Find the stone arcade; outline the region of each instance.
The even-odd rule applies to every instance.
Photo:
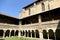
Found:
[[[18,24],[19,26],[19,20],[16,18],[12,17],[2,14],[0,14],[0,38],[4,37],[2,38],[9,37],[18,36],[19,29]]]

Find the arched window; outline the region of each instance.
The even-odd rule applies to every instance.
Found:
[[[48,38],[46,30],[43,30],[43,37],[44,39],[48,39]]]
[[[45,7],[44,3],[40,4],[42,5],[42,11],[45,11]]]

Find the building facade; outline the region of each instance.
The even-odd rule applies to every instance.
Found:
[[[19,26],[20,30],[19,28],[20,32],[19,34],[21,34],[19,36],[33,38],[38,38],[42,40],[59,40],[60,38],[60,0],[36,0],[36,1],[30,4],[25,7],[24,7],[19,16],[20,21],[19,22]]]
[[[60,40],[60,0],[36,0],[36,1],[30,4],[23,8],[23,9],[19,15],[19,19],[12,17],[1,14],[0,15],[0,36],[1,38],[4,37],[2,38],[8,37],[12,37],[16,36],[21,37],[34,38],[38,38],[40,40]]]

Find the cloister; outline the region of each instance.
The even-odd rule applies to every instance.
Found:
[[[38,35],[40,35],[38,30],[21,30],[23,31],[19,30],[21,31],[17,30],[10,30],[12,31],[8,30],[4,31],[5,30],[0,30],[0,38],[2,38],[3,36],[3,38],[7,37],[11,37],[18,36],[19,32],[21,33],[19,34],[23,37],[28,37],[32,38],[30,37],[34,38],[38,38],[42,37]],[[59,40],[60,38],[59,34],[60,36],[60,29],[57,29],[55,32],[51,29],[49,29],[47,33],[47,30],[43,30],[43,34],[42,32],[43,36],[43,39],[50,39]]]
[[[52,5],[49,5],[49,3],[48,2],[49,0],[46,0],[44,1],[44,0],[38,0],[30,5],[27,6],[27,7],[24,7],[23,11],[21,12],[21,14],[19,14],[19,19],[18,18],[14,18],[14,17],[6,16],[6,15],[0,14],[1,17],[0,17],[0,38],[16,37],[17,36],[17,37],[36,38],[40,40],[60,40],[60,7],[54,8],[54,9],[52,8],[52,10],[50,10],[50,6],[54,5],[55,6],[54,4],[55,4],[56,1],[54,0],[55,1],[54,4],[52,3]],[[48,10],[47,11],[45,7],[48,7]],[[51,0],[50,2],[53,2],[53,0]],[[42,3],[40,4],[40,2]],[[59,3],[57,2],[57,4]],[[34,7],[32,8],[32,7]],[[48,4],[47,3],[48,3]],[[46,4],[47,4],[47,5]],[[33,5],[33,6],[32,6]],[[42,6],[41,5],[42,5]],[[36,9],[35,8],[36,8]],[[41,9],[41,10],[40,10]],[[41,12],[40,11],[41,11]]]
[[[60,29],[55,30],[55,32],[51,29],[49,29],[47,33],[47,30],[43,30],[42,35],[43,33],[43,39],[48,39],[59,40],[60,38],[59,34],[60,36]],[[42,37],[38,35],[40,35],[38,30],[30,30],[32,31],[28,30],[22,30],[24,31],[20,31],[21,35],[21,36],[25,37],[29,37],[32,38],[30,37],[34,38],[38,38]]]
[[[39,31],[37,30],[35,30],[35,33],[33,29],[32,31],[28,30],[29,31],[25,30],[21,31],[17,30],[0,30],[0,38],[4,37],[2,38],[9,37],[19,36],[19,31],[20,33],[20,35],[23,36],[28,37],[39,38]]]
[[[31,30],[22,30],[24,31],[19,31],[21,32],[21,36],[30,37],[35,38],[39,38],[39,31],[37,30],[33,31],[35,30],[29,31]]]

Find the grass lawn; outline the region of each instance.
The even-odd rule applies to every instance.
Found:
[[[12,38],[8,38],[0,39],[1,40],[36,40],[38,39],[26,38],[18,37],[14,37]]]

